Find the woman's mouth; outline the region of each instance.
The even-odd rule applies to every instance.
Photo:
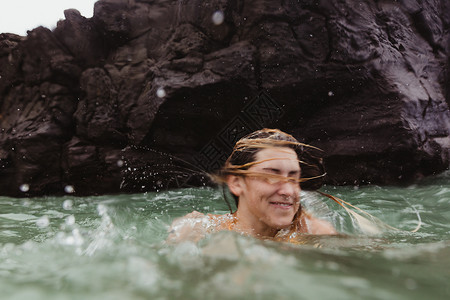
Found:
[[[269,205],[279,208],[284,209],[288,209],[292,207],[293,205],[292,203],[286,202],[277,202],[273,201],[268,203],[271,204]]]

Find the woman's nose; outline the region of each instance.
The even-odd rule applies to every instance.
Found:
[[[279,190],[279,194],[282,195],[292,196],[297,193],[297,192],[299,188],[299,184],[297,182],[293,182],[287,181],[286,182],[282,182]]]

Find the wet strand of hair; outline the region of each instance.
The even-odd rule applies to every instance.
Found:
[[[276,146],[295,146],[311,148],[322,152],[323,150],[314,146],[298,142],[293,141],[279,140],[267,138],[260,138],[250,139],[246,138],[241,140],[237,142],[234,148],[234,151],[241,151],[246,150],[249,148],[270,148]]]

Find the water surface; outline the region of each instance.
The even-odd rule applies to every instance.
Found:
[[[226,213],[227,209],[220,192],[214,189],[206,188],[172,190],[155,193],[78,198],[69,196],[25,199],[0,198],[0,290],[4,299],[250,299],[448,299],[450,295],[450,176],[449,173],[406,187],[325,187],[321,190],[341,198],[365,210],[387,223],[400,229],[373,236],[363,235],[342,208],[328,199],[309,193],[303,194],[304,205],[322,217],[329,219],[344,235],[337,237],[306,237],[303,244],[295,245],[258,240],[229,232],[214,234],[198,243],[166,244],[167,230],[173,219],[194,210],[209,213]],[[411,234],[418,222],[417,211],[423,223],[419,231]]]

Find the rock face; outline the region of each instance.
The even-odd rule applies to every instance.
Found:
[[[299,1],[199,1],[100,0],[95,5],[94,16],[88,20],[75,10],[68,10],[53,32],[42,27],[29,31],[27,38],[5,33],[0,35],[0,194],[14,196],[57,194],[74,191],[78,195],[141,191],[208,183],[204,171],[213,171],[223,162],[237,138],[260,127],[276,127],[291,133],[301,140],[323,149],[328,182],[335,184],[389,184],[405,182],[448,169],[450,153],[450,51],[450,3],[446,0],[358,1],[347,0]]]

